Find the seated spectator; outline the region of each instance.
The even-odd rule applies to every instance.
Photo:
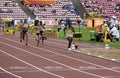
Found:
[[[8,10],[7,13],[13,13],[13,10],[9,8],[6,10]]]
[[[110,21],[111,25],[115,26],[119,31],[119,23],[116,17],[117,16],[112,16],[111,20]]]
[[[6,7],[10,7],[10,2],[6,2],[5,5]]]
[[[0,8],[0,13],[4,13],[5,12],[1,9]]]
[[[56,14],[56,10],[54,8],[51,12],[51,13]]]
[[[114,39],[115,41],[119,41],[119,32],[115,26],[113,25],[111,25],[111,29],[110,32],[109,32],[112,38],[112,42]]]
[[[73,13],[77,15],[78,13],[77,9],[75,8],[73,12]]]

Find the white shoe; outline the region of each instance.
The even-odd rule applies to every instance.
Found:
[[[69,48],[67,49],[70,51],[73,49]]]

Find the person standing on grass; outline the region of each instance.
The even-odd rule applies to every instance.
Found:
[[[68,26],[71,22],[70,18],[68,16],[65,21],[65,26],[63,32],[64,30],[64,36],[66,32],[66,31],[68,28]]]
[[[67,47],[69,51],[72,50],[71,47],[73,40],[73,34],[75,33],[74,29],[71,25],[71,23],[68,24],[68,28],[66,34],[66,35],[68,42],[68,47]]]
[[[36,28],[35,26],[37,38],[36,41],[37,39],[37,47],[39,45],[40,39],[41,37],[42,41],[42,45],[43,43],[43,39],[44,41],[43,34],[44,34],[43,31],[42,21],[39,21],[37,24]]]
[[[27,23],[27,19],[24,19],[24,21],[22,29],[22,35],[23,33],[22,37],[23,35],[23,41],[26,37],[26,43],[24,44],[28,45],[28,34],[29,24]]]

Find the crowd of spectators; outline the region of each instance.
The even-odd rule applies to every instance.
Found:
[[[55,4],[36,4],[26,5],[32,12],[33,10],[33,14],[39,17],[44,18],[61,18],[61,17],[65,18],[70,16],[70,18],[72,18],[81,17],[78,15],[78,11],[77,10],[73,5],[71,1],[72,0],[56,0]]]
[[[27,18],[27,16],[21,8],[19,7],[17,2],[15,1],[17,0],[0,0],[0,18],[7,18],[20,19]]]
[[[13,10],[9,8],[5,9],[1,9],[0,7],[0,13],[13,13]]]
[[[94,12],[94,15],[92,16],[101,16],[106,17],[113,16],[114,15],[118,17],[116,18],[120,18],[120,7],[119,2],[120,4],[119,0],[79,0],[79,1],[84,7],[87,11],[88,13],[93,12]]]
[[[76,14],[77,15],[78,15],[78,11],[77,10],[73,5],[71,1],[70,3],[68,3],[62,6],[62,9],[64,9],[71,12],[72,13]]]
[[[107,32],[108,34],[107,38],[111,40],[112,42],[115,41],[119,41],[120,37],[119,31],[120,29],[120,23],[116,18],[116,16],[112,16],[111,18],[104,20],[104,23],[100,25],[95,27],[95,31],[97,32],[101,32],[101,34],[98,34],[96,37],[96,41],[101,41],[102,38],[102,41],[105,36],[104,33]]]
[[[1,5],[3,7],[14,7],[18,6],[18,2],[17,4],[14,0],[9,0],[11,1],[6,1],[6,2],[2,4],[1,2]],[[5,8],[7,9],[1,8],[0,9],[0,13],[13,13],[13,10],[10,8]]]
[[[4,6],[9,7],[13,7],[18,6],[18,2],[17,4],[15,0],[9,0],[12,2],[6,2],[5,1]]]
[[[120,4],[119,0],[79,0],[79,1],[90,15],[92,16],[90,17],[104,17],[104,23],[102,25],[96,26],[95,30],[96,32],[101,32],[101,35],[100,33],[97,35],[96,36],[96,41],[103,41],[103,40],[105,37],[105,32],[109,33],[108,34],[107,37],[112,41],[119,41],[120,37],[119,33],[120,25],[120,20],[119,22],[120,18]]]

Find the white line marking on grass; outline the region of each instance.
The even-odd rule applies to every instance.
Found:
[[[76,68],[64,64],[45,57],[39,55],[6,43],[8,43],[0,42],[0,43],[22,51],[26,53],[45,59],[46,60],[53,62],[57,64],[67,67],[68,68],[76,71],[84,73],[84,74],[88,74],[89,75],[101,78],[104,76],[96,75],[97,74],[89,73],[90,72],[82,71]],[[54,52],[49,50],[44,49],[44,51],[46,50],[46,51]],[[36,67],[33,66],[35,69]],[[20,43],[20,42],[17,42],[17,43]],[[29,63],[25,62],[26,63],[29,64]],[[37,69],[42,70],[38,68]],[[30,64],[31,67],[32,65]],[[61,78],[63,78],[62,76]],[[18,59],[21,60],[21,59]],[[9,39],[10,40],[10,39]],[[14,42],[15,42],[15,41]],[[14,56],[15,57],[15,56]],[[24,61],[23,61],[24,62]]]
[[[57,77],[59,78],[63,78],[65,77],[55,74],[54,74],[50,72],[44,70],[40,68],[29,63],[14,56],[2,50],[0,50],[1,52],[17,60],[30,66],[36,69],[38,69],[38,70],[46,73]],[[11,46],[13,47],[12,44]],[[14,48],[15,48],[15,47],[14,46]],[[21,50],[22,50],[22,49],[21,48]]]
[[[8,71],[1,67],[0,68],[1,70],[9,74],[18,78],[23,78],[19,76]],[[2,52],[1,49],[0,51]]]

